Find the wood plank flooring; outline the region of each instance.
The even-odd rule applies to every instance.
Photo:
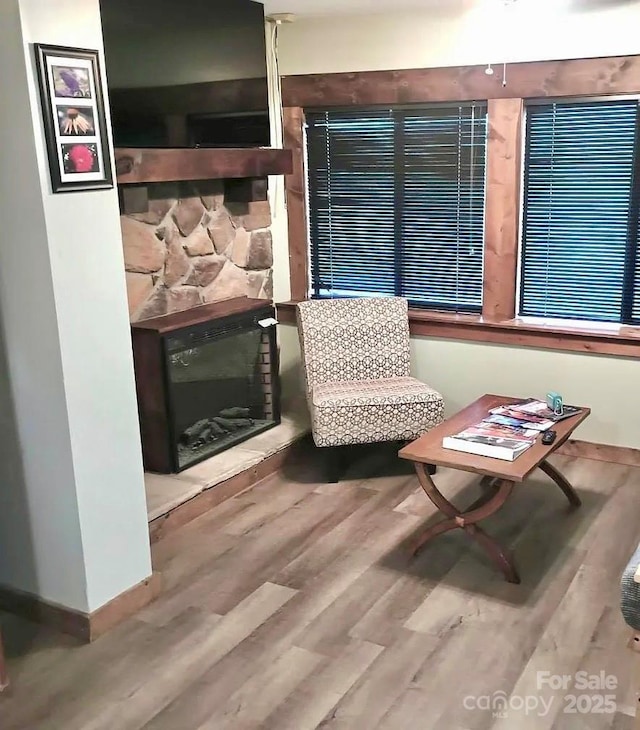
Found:
[[[640,538],[640,468],[559,456],[553,460],[579,490],[584,505],[572,512],[560,490],[540,472],[519,488],[503,510],[482,525],[514,550],[523,584],[509,585],[461,530],[442,536],[412,560],[405,549],[422,525],[436,517],[407,464],[396,461],[391,450],[377,449],[355,463],[341,484],[325,485],[315,452],[166,537],[153,547],[154,568],[163,573],[165,591],[155,603],[89,646],[7,615],[1,615],[12,686],[0,699],[0,730],[208,730],[264,728],[270,730],[397,730],[564,729],[630,730],[633,725],[633,656],[625,647],[628,633],[618,610],[620,574]],[[615,713],[565,713],[567,691],[539,687],[539,672],[574,676],[579,670],[616,676]],[[473,476],[441,468],[435,479],[442,491],[460,504],[473,501],[478,491]],[[505,713],[494,713],[490,703],[501,696],[510,702]],[[526,700],[546,703],[528,712],[518,706]]]

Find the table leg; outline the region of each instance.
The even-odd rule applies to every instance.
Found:
[[[479,485],[482,491],[490,489],[495,491],[496,485],[499,480],[494,477],[488,476],[483,476],[480,481]]]
[[[572,506],[576,507],[580,507],[582,503],[580,498],[574,488],[564,476],[551,464],[547,461],[543,461],[539,464],[539,468],[555,482],[563,492]]]
[[[421,486],[434,505],[448,518],[427,529],[418,539],[413,548],[413,555],[417,554],[430,540],[439,535],[456,528],[463,529],[471,537],[477,541],[503,573],[507,581],[518,584],[520,580],[511,555],[497,541],[478,526],[477,522],[493,514],[504,505],[513,489],[514,483],[507,480],[496,480],[490,484],[486,492],[463,513],[443,496],[421,463],[414,463],[416,471]]]

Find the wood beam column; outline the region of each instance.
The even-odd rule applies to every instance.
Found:
[[[522,164],[521,133],[523,114],[523,99],[491,99],[488,103],[487,183],[485,214],[485,234],[483,300],[483,318],[492,321],[501,321],[514,318],[516,314],[516,298],[519,226],[520,185]]]
[[[293,160],[293,171],[285,177],[288,225],[289,256],[291,291],[291,299],[295,301],[306,299],[309,291],[308,236],[306,201],[306,179],[304,161],[304,110],[299,107],[284,107],[283,114],[284,147],[291,151]]]

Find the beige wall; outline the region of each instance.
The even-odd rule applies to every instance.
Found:
[[[398,12],[351,16],[300,18],[294,24],[283,26],[279,44],[281,73],[285,75],[313,73],[412,68],[552,59],[608,56],[640,53],[640,1],[634,0],[521,0],[506,12],[498,0],[476,0],[467,4],[468,9],[451,14],[431,11]]]
[[[494,393],[518,396],[542,396],[551,389],[560,392],[567,402],[592,407],[593,414],[577,432],[577,438],[595,442],[640,448],[640,391],[637,386],[640,368],[637,361],[627,359],[465,342],[416,338],[413,342],[414,375],[428,382],[445,395],[446,406],[449,413],[457,410],[484,393]]]
[[[558,0],[523,0],[511,17],[499,19],[482,11],[481,0],[473,8],[457,15],[413,13],[302,20],[282,29],[280,48],[282,74],[424,67],[518,60],[536,60],[640,53],[640,2],[602,3],[606,10],[571,10],[569,3]],[[456,341],[413,338],[413,371],[443,393],[450,413],[485,392],[541,397],[551,389],[562,393],[567,402],[590,406],[594,412],[577,433],[579,439],[640,449],[640,365],[635,360]],[[281,200],[274,219],[274,281],[276,302],[290,298],[286,222]],[[297,338],[294,327],[281,327],[281,341],[284,391],[289,395],[300,387]],[[501,22],[504,32],[499,35],[492,31]],[[596,4],[582,0],[583,6]]]
[[[85,613],[96,610],[152,573],[130,331],[128,323],[116,188],[52,195],[33,52],[34,42],[103,50],[98,0],[1,0],[0,5],[0,67],[12,71],[0,74],[0,96],[11,101],[0,105],[0,219],[3,225],[0,258],[0,389],[0,584],[7,588],[32,594],[49,602]]]

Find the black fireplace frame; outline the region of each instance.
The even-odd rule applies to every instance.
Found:
[[[260,328],[259,321],[276,317],[273,306],[266,306],[261,309],[232,315],[188,327],[166,335],[162,338],[163,350],[163,371],[164,383],[167,395],[167,409],[169,416],[169,443],[174,471],[178,473],[214,456],[222,451],[207,453],[191,460],[185,466],[180,466],[178,450],[180,431],[177,427],[176,408],[174,399],[175,389],[171,387],[170,368],[170,341],[179,337],[184,345],[188,339],[194,340],[194,347],[202,343],[203,335],[212,342],[232,333],[241,333]],[[263,328],[269,338],[272,387],[274,391],[273,405],[274,409],[272,422],[254,430],[249,438],[269,430],[281,422],[279,391],[279,382],[274,384],[274,380],[279,380],[278,352],[275,326]],[[242,439],[236,443],[243,443]]]
[[[258,323],[262,320],[275,318],[275,308],[267,301],[242,297],[132,324],[133,347],[144,465],[146,470],[159,473],[178,473],[214,456],[216,453],[206,452],[181,467],[179,463],[176,411],[170,373],[170,340],[179,338],[182,344],[190,339],[199,341],[210,332],[213,341],[233,332],[242,332],[260,328],[268,335],[269,349],[270,379],[273,412],[270,423],[254,430],[246,440],[268,430],[281,422],[279,362],[276,325],[272,325],[262,328]]]

